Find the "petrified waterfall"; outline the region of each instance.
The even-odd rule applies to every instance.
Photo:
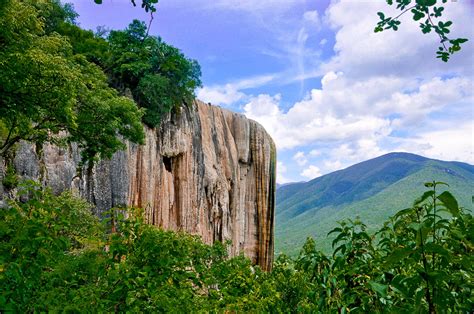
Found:
[[[118,152],[109,160],[100,161],[91,171],[83,171],[81,176],[76,174],[80,158],[77,148],[73,145],[66,149],[46,144],[38,157],[32,145],[23,144],[18,148],[14,162],[17,172],[24,177],[34,178],[49,186],[57,193],[71,187],[95,205],[98,214],[112,207],[130,205],[145,208],[146,222],[172,230],[181,230],[199,235],[206,243],[231,240],[230,255],[236,255],[242,252],[265,270],[270,269],[273,259],[273,242],[276,157],[274,143],[261,125],[239,114],[197,101],[191,107],[183,109],[181,113],[167,115],[158,129],[146,129],[145,145],[127,144],[126,150]]]

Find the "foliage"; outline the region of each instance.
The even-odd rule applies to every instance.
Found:
[[[74,53],[67,37],[62,36],[53,31],[61,19],[73,19],[74,15],[69,11],[58,14],[63,8],[56,1],[29,1],[7,0],[0,3],[0,122],[8,131],[7,136],[0,138],[0,155],[5,156],[10,148],[20,140],[27,140],[40,145],[46,141],[58,144],[68,141],[75,141],[85,148],[82,161],[89,162],[98,157],[107,157],[124,146],[116,134],[136,142],[142,142],[144,135],[140,120],[142,114],[131,100],[121,96],[107,85],[106,77],[97,66],[87,61],[83,55]]]
[[[26,140],[41,146],[45,141],[60,145],[74,141],[82,148],[83,163],[91,163],[100,158],[110,157],[115,151],[124,148],[123,139],[142,144],[144,135],[141,120],[155,128],[163,115],[173,109],[177,111],[182,105],[191,103],[194,97],[194,89],[200,85],[200,68],[196,61],[187,59],[179,50],[163,42],[160,38],[149,36],[144,22],[135,21],[124,31],[113,31],[104,39],[105,31],[97,34],[83,30],[74,24],[77,16],[71,4],[62,5],[59,0],[33,1],[5,0],[0,3],[0,155],[6,157],[14,144],[21,140]],[[139,110],[133,100],[119,94],[127,94],[127,90],[131,91],[133,97],[143,109]],[[153,11],[155,1],[143,1],[144,7]]]
[[[331,258],[316,250],[314,241],[309,237],[298,258],[294,259],[295,271],[286,278],[305,278],[298,291],[304,291],[296,301],[298,307],[304,306],[315,312],[395,312],[410,313],[469,312],[473,305],[473,241],[474,227],[472,215],[458,206],[456,199],[447,191],[437,193],[442,182],[432,182],[425,185],[430,189],[414,202],[413,206],[400,211],[388,221],[380,231],[373,235],[367,233],[365,225],[360,221],[344,221],[329,233],[337,234],[333,242],[334,251]],[[280,266],[277,262],[273,273],[277,272]]]
[[[427,183],[429,190],[411,206],[392,217],[376,235],[367,233],[366,226],[359,220],[341,222],[332,232],[336,234],[332,256],[327,256],[317,250],[314,240],[309,238],[296,259],[282,255],[278,257],[271,272],[263,272],[248,259],[242,256],[228,258],[224,244],[205,245],[198,237],[183,233],[162,230],[144,223],[142,209],[112,209],[108,214],[109,218],[100,223],[90,212],[90,206],[70,193],[55,196],[33,183],[21,184],[20,189],[27,201],[13,200],[0,214],[0,308],[20,312],[70,311],[79,312],[88,309],[99,312],[269,312],[285,313],[306,312],[340,313],[355,312],[404,312],[408,313],[469,312],[473,306],[473,243],[474,227],[472,215],[458,206],[455,198],[448,192],[438,193],[441,182]]]
[[[461,44],[462,44],[469,40],[465,38],[449,38],[450,28],[452,21],[438,21],[437,24],[435,19],[442,17],[444,9],[443,5],[449,1],[447,0],[394,0],[385,0],[390,5],[396,4],[396,8],[402,11],[397,17],[386,17],[382,11],[377,13],[380,19],[374,31],[379,32],[390,29],[397,31],[399,26],[401,23],[399,19],[401,16],[409,11],[413,14],[413,20],[417,22],[420,21],[420,28],[424,35],[433,31],[437,34],[440,39],[440,45],[436,53],[438,58],[447,63],[451,55],[461,50]],[[442,5],[435,6],[439,3]]]
[[[46,292],[53,287],[60,278],[54,276],[58,267],[63,267],[70,262],[74,262],[79,252],[89,252],[87,238],[97,233],[99,227],[97,219],[91,214],[89,205],[83,201],[74,197],[69,193],[65,193],[57,197],[52,195],[49,191],[42,191],[37,184],[30,183],[20,186],[20,195],[29,196],[30,200],[24,203],[17,201],[12,201],[9,207],[0,210],[0,283],[0,307],[4,310],[13,310],[23,312],[27,312],[39,306],[38,302],[41,298],[41,294]],[[77,270],[79,279],[88,268],[78,269]],[[49,295],[48,299],[53,299],[55,295]]]
[[[92,309],[99,312],[124,311],[182,312],[200,308],[209,310],[227,307],[227,302],[238,307],[243,301],[238,297],[245,294],[250,290],[240,291],[242,282],[247,282],[248,289],[252,288],[253,269],[257,275],[263,272],[250,266],[250,262],[243,257],[227,260],[226,248],[222,244],[206,245],[197,237],[188,234],[166,231],[144,224],[141,209],[114,209],[109,212],[109,218],[100,224],[95,216],[91,215],[90,205],[68,193],[55,196],[48,190],[42,190],[38,184],[27,182],[20,187],[20,199],[10,201],[8,208],[0,210],[0,301],[0,309],[21,312],[67,311],[80,312],[84,309]],[[224,283],[228,284],[226,289],[218,289]],[[111,227],[113,232],[104,232]],[[233,277],[241,273],[240,277]]]
[[[305,183],[299,183],[280,187],[277,191],[275,239],[275,250],[277,254],[282,252],[295,258],[308,236],[314,237],[319,249],[326,254],[332,254],[331,242],[335,237],[334,233],[327,237],[327,233],[338,225],[337,221],[344,219],[350,219],[355,220],[358,215],[367,226],[367,232],[373,233],[379,230],[387,219],[396,213],[397,209],[409,207],[417,196],[423,193],[425,178],[431,178],[448,183],[450,191],[455,194],[461,207],[472,208],[472,187],[474,183],[474,166],[463,163],[434,160],[411,154],[394,153],[355,165],[339,172],[327,175]],[[440,192],[448,187],[440,186]]]
[[[159,124],[160,118],[163,114],[173,109],[178,110],[181,105],[191,103],[194,97],[194,90],[201,85],[200,76],[200,67],[196,61],[188,59],[177,49],[163,42],[160,38],[147,35],[146,24],[135,19],[125,31],[111,31],[108,37],[110,48],[109,58],[106,62],[106,66],[110,71],[113,86],[121,90],[130,89],[135,99],[141,107],[147,108],[143,118],[144,122],[153,128]]]
[[[3,186],[8,190],[17,187],[17,186],[19,182],[19,178],[16,172],[15,168],[13,164],[8,164],[6,168],[2,182]]]

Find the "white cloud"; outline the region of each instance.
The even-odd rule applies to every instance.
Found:
[[[282,174],[286,173],[287,169],[285,165],[284,166],[283,162],[279,161],[277,163],[277,167],[281,174],[282,172]]]
[[[244,98],[245,94],[236,89],[234,85],[229,84],[222,86],[217,86],[209,87],[205,86],[197,91],[197,98],[205,102],[208,102],[217,105],[222,105],[227,106],[232,104]]]
[[[257,11],[278,10],[278,11],[287,10],[297,5],[305,2],[305,0],[294,0],[290,1],[284,0],[261,0],[257,1],[253,0],[241,0],[237,1],[233,0],[216,0],[212,1],[204,1],[206,6],[215,8],[218,7],[225,9],[246,11],[253,12]]]
[[[211,86],[205,86],[197,90],[197,98],[205,102],[211,103],[215,105],[229,106],[241,100],[248,98],[248,96],[242,91],[247,89],[259,87],[268,83],[277,78],[276,74],[271,74],[269,75],[263,75],[240,80],[228,84]]]
[[[324,163],[325,170],[328,172],[331,172],[339,170],[343,168],[343,164],[338,160],[326,160]]]
[[[306,11],[303,15],[304,20],[312,24],[319,30],[321,26],[321,22],[319,14],[317,10],[314,10],[310,11]]]
[[[313,89],[309,98],[296,103],[285,113],[280,108],[281,95],[272,96],[263,94],[253,98],[244,106],[244,113],[249,117],[261,123],[274,138],[279,149],[293,148],[311,144],[332,141],[346,141],[353,142],[362,141],[357,145],[364,146],[363,140],[369,140],[380,139],[400,130],[412,130],[418,127],[423,127],[424,121],[437,112],[442,112],[446,107],[472,104],[474,98],[473,89],[473,80],[459,77],[444,79],[436,77],[428,81],[423,81],[393,77],[376,77],[360,81],[353,81],[345,77],[343,73],[330,72],[322,78],[322,89]]]
[[[322,175],[320,170],[317,166],[313,165],[310,165],[309,167],[303,170],[300,174],[300,175],[309,179],[313,179]]]
[[[305,152],[299,151],[293,156],[293,160],[295,160],[299,166],[304,166],[308,161],[304,153]]]
[[[325,167],[328,172],[337,170],[359,162],[380,156],[389,152],[389,151],[379,148],[379,142],[384,138],[360,138],[358,140],[337,145],[329,148],[327,154],[331,159],[325,161],[324,163]]]
[[[282,184],[292,182],[291,180],[286,177],[287,168],[284,164],[283,162],[279,161],[277,163],[277,183]]]
[[[319,150],[314,149],[310,151],[309,155],[313,157],[316,157],[321,155],[321,151]]]
[[[391,123],[389,119],[372,115],[361,110],[354,112],[349,111],[345,114],[337,109],[336,97],[326,104],[324,100],[328,97],[324,90],[318,90],[314,89],[309,99],[298,102],[285,113],[279,109],[280,96],[259,95],[244,106],[244,113],[249,117],[261,123],[274,138],[278,148],[283,149],[302,146],[317,142],[322,142],[344,140],[351,140],[376,136],[387,135],[391,132]],[[347,94],[335,95],[341,99],[340,106],[350,106],[355,107],[350,90]],[[366,103],[365,109],[369,109],[370,103]],[[343,89],[334,93],[344,93]]]
[[[431,158],[466,162],[474,165],[474,124],[471,119],[470,121],[466,121],[436,130],[423,132],[411,138],[397,138],[398,146],[397,150],[415,153]]]

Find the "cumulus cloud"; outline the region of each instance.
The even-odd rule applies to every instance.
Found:
[[[397,143],[398,150],[415,153],[438,159],[466,162],[474,165],[474,125],[471,119],[469,120],[436,130],[422,132],[410,138],[399,138],[395,139]]]
[[[277,163],[277,172],[276,179],[277,183],[282,184],[291,182],[291,180],[286,177],[287,168],[283,162],[279,161]]]
[[[295,160],[299,166],[304,166],[308,161],[304,153],[305,152],[299,151],[293,156],[293,160]]]
[[[407,151],[435,158],[473,162],[474,141],[472,121],[446,126],[445,121],[455,121],[461,117],[472,117],[472,104],[474,100],[474,70],[473,39],[446,64],[435,58],[435,51],[438,44],[435,34],[424,35],[410,18],[404,19],[398,32],[387,31],[376,35],[373,29],[378,20],[377,11],[383,11],[389,15],[395,14],[384,2],[365,2],[340,0],[332,2],[322,18],[318,11],[304,11],[300,22],[288,29],[269,26],[278,48],[268,50],[267,55],[288,60],[289,70],[285,75],[279,74],[262,84],[300,82],[302,91],[307,78],[321,77],[320,87],[311,89],[307,96],[289,106],[284,99],[286,95],[274,94],[244,95],[241,83],[220,86],[204,91],[225,105],[237,101],[244,102],[243,111],[248,117],[261,123],[274,139],[280,152],[290,151],[287,161],[292,161],[299,167],[308,166],[299,174],[306,178],[312,178],[391,151]],[[463,2],[446,4],[446,18],[454,21],[452,29],[453,36],[474,38],[474,30],[471,26],[472,10]],[[328,25],[335,33],[334,55],[322,64],[308,63],[308,59],[320,59],[314,45],[311,50],[308,46],[312,40],[319,48],[329,42],[326,34],[314,41],[314,32]],[[286,181],[284,172],[279,170],[279,182]]]
[[[338,160],[326,160],[324,163],[325,168],[327,172],[331,172],[339,170],[343,168],[343,164]]]
[[[347,140],[352,140],[360,138],[368,138],[373,136],[388,135],[391,131],[391,120],[382,116],[377,116],[363,110],[343,112],[337,108],[336,98],[339,98],[339,107],[350,106],[354,107],[358,104],[354,103],[349,90],[346,95],[333,95],[343,93],[345,89],[336,91],[332,94],[324,89],[325,81],[330,80],[325,76],[323,80],[323,90],[313,89],[309,98],[296,103],[285,113],[280,109],[280,103],[281,96],[260,95],[254,98],[244,106],[244,112],[247,116],[260,122],[274,138],[278,148],[282,149],[298,147],[316,142]],[[331,97],[331,102],[327,103],[323,100]]]
[[[283,149],[293,148],[311,144],[332,141],[348,141],[356,143],[362,147],[365,140],[373,144],[375,140],[388,136],[393,132],[422,125],[424,120],[429,118],[431,114],[441,111],[447,106],[456,106],[461,103],[468,104],[473,102],[473,83],[472,79],[455,77],[444,79],[437,77],[425,82],[417,80],[405,80],[395,77],[377,77],[361,81],[353,81],[345,77],[343,73],[330,72],[321,79],[322,89],[312,89],[309,98],[296,103],[285,113],[280,108],[281,95],[272,96],[263,94],[253,98],[244,106],[244,112],[247,116],[260,122],[274,138],[278,148]]]
[[[203,101],[213,103],[211,104],[219,105],[228,106],[244,98],[245,94],[241,92],[232,85],[228,84],[226,85],[209,87],[205,86],[197,91],[197,98]]]
[[[197,90],[197,98],[205,102],[209,102],[216,105],[229,106],[236,103],[241,100],[248,98],[248,97],[243,91],[247,89],[259,87],[268,83],[277,78],[277,74],[270,74],[268,75],[263,75],[245,79],[222,85],[205,86]]]
[[[320,170],[317,166],[313,165],[310,165],[309,167],[303,170],[300,174],[302,176],[307,178],[311,180],[312,179],[316,178],[322,175]]]
[[[319,14],[317,10],[311,10],[313,11],[308,11],[304,12],[303,17],[303,19],[309,23],[310,23],[316,27],[316,29],[320,29],[321,25],[321,22]]]

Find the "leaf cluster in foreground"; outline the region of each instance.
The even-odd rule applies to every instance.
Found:
[[[365,224],[359,220],[342,222],[334,229],[333,254],[328,256],[320,252],[310,237],[304,245],[298,257],[293,259],[283,255],[278,257],[271,272],[263,272],[248,259],[242,256],[228,258],[225,245],[218,243],[212,246],[206,245],[196,236],[164,230],[143,223],[141,209],[117,209],[109,211],[109,218],[101,222],[91,214],[90,205],[68,192],[56,196],[32,183],[20,185],[27,201],[12,200],[0,213],[0,309],[23,312],[42,311],[115,311],[166,312],[203,311],[210,312],[233,311],[282,312],[402,312],[410,313],[469,312],[473,307],[473,244],[474,228],[472,214],[457,206],[457,201],[449,192],[437,193],[440,182],[427,183],[429,190],[413,203],[412,207],[400,211],[388,220],[376,234],[367,234]]]

